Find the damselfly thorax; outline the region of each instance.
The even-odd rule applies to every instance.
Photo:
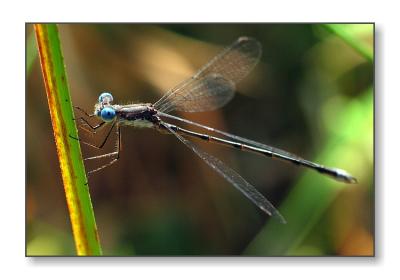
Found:
[[[107,118],[115,118],[119,125],[132,126],[139,128],[151,128],[158,124],[159,120],[157,116],[157,111],[152,104],[148,103],[143,103],[141,104],[119,105],[104,104],[96,105],[95,110],[95,114],[101,118],[103,114],[108,114]]]

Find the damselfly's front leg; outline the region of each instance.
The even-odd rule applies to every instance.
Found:
[[[117,139],[116,150],[113,152],[100,155],[87,158],[83,159],[86,161],[87,160],[99,159],[107,157],[115,157],[108,163],[88,172],[87,173],[88,176],[92,173],[96,172],[106,167],[111,165],[116,162],[119,158],[121,147],[121,138],[120,127],[121,126],[117,125],[116,133],[117,135]],[[71,138],[91,147],[101,150],[104,146],[108,139],[117,122],[114,122],[111,127],[106,136],[100,145],[96,145],[82,140],[82,139],[69,135]]]
[[[116,133],[117,135],[116,149],[114,152],[87,158],[84,159],[85,161],[88,160],[98,159],[108,157],[114,157],[111,161],[95,169],[88,172],[87,174],[88,176],[93,173],[101,170],[104,168],[109,166],[113,164],[118,160],[120,156],[121,146],[121,139],[120,126],[117,125]]]
[[[78,117],[77,119],[73,119],[81,122],[90,128],[91,130],[83,126],[79,125],[79,127],[87,132],[94,134],[96,134],[96,131],[97,129],[102,127],[105,123],[104,121],[96,125],[93,125],[88,122],[88,120],[83,117]],[[95,116],[94,114],[89,114],[84,110],[81,108],[77,106],[74,106],[75,109],[78,110],[89,118],[91,118]]]
[[[116,123],[117,122],[114,122],[111,127],[103,141],[100,145],[96,145],[82,140],[82,139],[69,135],[71,138],[76,140],[84,144],[92,147],[98,149],[102,149],[107,141]]]

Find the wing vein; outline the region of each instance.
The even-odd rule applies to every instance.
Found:
[[[261,54],[261,46],[259,42],[254,39],[246,37],[241,37],[228,47],[212,59],[195,74],[190,78],[180,83],[174,88],[170,90],[159,100],[153,105],[156,109],[162,112],[169,112],[174,110],[190,112],[198,112],[214,110],[223,106],[233,98],[236,84],[250,72],[259,61]]]

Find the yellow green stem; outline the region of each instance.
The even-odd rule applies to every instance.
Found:
[[[102,255],[97,229],[83,162],[79,142],[69,136],[77,137],[77,132],[64,64],[59,37],[57,25],[53,24],[35,24],[35,32],[37,41],[42,72],[45,85],[56,145],[64,187],[77,253],[79,255]]]

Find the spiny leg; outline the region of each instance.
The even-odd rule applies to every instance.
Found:
[[[84,117],[80,117],[76,119],[73,120],[81,121],[92,129],[91,131],[87,129],[82,126],[78,126],[81,128],[90,133],[95,134],[97,129],[101,127],[106,123],[104,122],[102,122],[96,125],[91,125]],[[95,114],[89,114],[83,109],[77,106],[74,106],[74,109],[78,110],[86,116],[86,117],[91,118],[95,116]]]
[[[99,159],[102,158],[116,156],[115,158],[114,158],[109,162],[95,169],[88,172],[87,175],[89,176],[93,173],[101,170],[113,164],[119,159],[121,148],[121,139],[120,126],[117,125],[117,128],[116,133],[118,138],[117,140],[116,147],[116,151],[114,152],[101,155],[87,158],[85,160]]]
[[[69,135],[71,138],[76,140],[82,143],[95,148],[98,149],[102,149],[109,137],[116,123],[117,122],[114,122],[111,127],[107,134],[102,143],[98,146],[94,144],[92,144],[88,142],[86,142],[79,138],[77,138],[73,136]]]
[[[104,122],[104,121],[96,125],[92,126],[85,118],[81,117],[80,117],[76,120],[80,120],[81,121],[89,127],[90,127],[91,130],[80,125],[79,126],[79,127],[87,132],[91,133],[92,134],[96,134],[96,130],[102,127],[106,122]]]
[[[86,161],[87,160],[98,159],[108,157],[116,156],[117,157],[113,159],[108,163],[95,169],[88,172],[87,173],[88,178],[90,176],[89,175],[115,163],[119,158],[119,156],[121,149],[121,138],[120,127],[121,126],[117,125],[117,131],[116,129],[117,138],[116,151],[111,153],[107,153],[102,155],[95,156],[83,159]],[[92,144],[81,140],[81,139],[74,137],[70,135],[70,137],[82,143],[101,150],[109,137],[111,133],[111,132],[115,126],[116,122],[114,122],[102,143],[98,146]]]
[[[97,156],[86,158],[83,160],[89,160],[115,156],[117,157],[113,159],[108,163],[86,173],[89,178],[90,174],[91,174],[111,165],[119,159],[119,155],[121,150],[121,139],[120,126],[117,125],[116,133],[118,138],[115,152],[105,154]],[[99,145],[92,144],[82,140],[82,139],[69,135],[71,138],[89,146],[93,147],[97,149],[102,149],[110,136],[112,131],[115,126],[116,122],[113,123],[102,143]],[[92,125],[83,117],[79,117],[77,120],[84,122],[91,130],[85,128],[81,126],[79,127],[90,133],[95,134],[97,129],[101,128],[106,122],[102,122],[96,125]],[[84,114],[88,117],[91,118],[95,116],[94,114],[89,114],[81,108],[77,106],[73,107],[78,110]]]
[[[83,109],[77,106],[74,106],[74,109],[76,109],[80,111],[80,112],[84,114],[88,117],[90,118],[95,116],[95,114],[89,114]]]

